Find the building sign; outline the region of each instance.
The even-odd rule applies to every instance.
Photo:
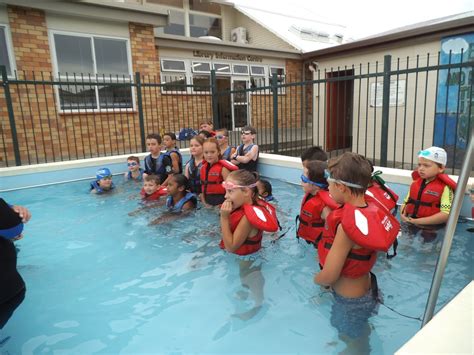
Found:
[[[197,58],[202,58],[210,60],[231,60],[236,61],[257,62],[263,62],[263,57],[254,55],[248,55],[237,53],[221,52],[194,50],[192,55]]]
[[[399,106],[405,104],[405,80],[398,80],[398,85],[396,81],[390,81],[390,95],[389,106]],[[383,82],[378,82],[376,83],[372,83],[370,89],[370,107],[382,107],[383,95]]]
[[[440,70],[438,83],[435,122],[434,145],[444,147],[448,153],[448,166],[452,164],[454,157],[454,153],[456,153],[456,166],[460,166],[462,162],[461,157],[465,151],[470,131],[474,126],[474,110],[472,98],[470,97],[473,83],[473,72],[472,67],[464,67],[448,70]],[[469,33],[443,38],[441,41],[440,64],[459,63],[474,61],[474,33]]]

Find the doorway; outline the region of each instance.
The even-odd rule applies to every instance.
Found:
[[[232,129],[234,130],[237,128],[243,127],[250,124],[249,109],[249,83],[250,83],[248,79],[240,79],[232,78],[232,91],[241,91],[243,92],[232,93],[232,103],[233,125]]]
[[[337,81],[328,81],[326,88],[326,150],[329,152],[335,150],[350,148],[352,143],[352,124],[353,102],[353,93],[354,85],[352,77],[351,79],[344,79]],[[326,74],[328,79],[335,78],[340,78],[354,75],[353,69]]]
[[[214,128],[225,128],[231,131],[233,127],[232,116],[232,109],[231,96],[229,92],[231,88],[231,81],[230,77],[216,77],[216,81],[217,91],[219,93],[217,97],[218,121],[218,126]]]

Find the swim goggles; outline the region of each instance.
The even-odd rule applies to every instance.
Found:
[[[127,166],[135,166],[139,165],[135,162],[130,162],[132,163],[127,163]]]
[[[324,175],[324,176],[328,182],[340,183],[349,187],[358,188],[364,188],[364,187],[358,184],[353,183],[344,181],[339,179],[332,178],[329,171],[326,169],[325,168]]]
[[[237,185],[229,181],[225,181],[221,183],[223,184],[221,185],[225,188],[223,189],[230,190],[240,188],[252,188],[257,186],[257,183],[252,184],[244,186],[245,185]]]
[[[112,176],[110,175],[108,176],[104,176],[99,179],[101,180],[112,180]]]
[[[243,131],[242,130],[241,135],[250,135],[253,133],[250,131]]]
[[[216,135],[215,138],[218,139],[222,139],[226,137],[225,135]]]
[[[302,182],[305,183],[311,184],[323,189],[327,188],[328,185],[323,183],[319,183],[312,181],[306,176],[303,173],[300,178]]]

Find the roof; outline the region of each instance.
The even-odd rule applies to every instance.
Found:
[[[467,12],[427,21],[422,22],[398,28],[348,43],[324,49],[316,50],[302,54],[304,59],[329,55],[359,49],[382,45],[386,45],[390,43],[419,37],[436,35],[451,30],[459,30],[474,31],[474,11]]]
[[[326,48],[337,45],[344,41],[347,34],[346,27],[313,13],[310,9],[293,7],[290,14],[287,9],[281,9],[280,11],[275,7],[267,9],[263,9],[255,7],[249,4],[245,4],[240,1],[238,3],[229,1],[224,2],[220,1],[214,1],[222,4],[231,6],[269,31],[301,52],[306,52]]]

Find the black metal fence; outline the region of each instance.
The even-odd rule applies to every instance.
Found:
[[[413,169],[417,163],[416,156],[419,150],[432,145],[442,146],[447,150],[449,171],[454,174],[461,163],[473,125],[473,61],[463,62],[462,51],[460,56],[449,55],[447,59],[439,55],[434,59],[427,55],[393,60],[388,54],[382,64],[377,62],[314,71],[310,80],[274,74],[271,78],[236,78],[220,75],[214,71],[188,84],[185,77],[143,76],[138,73],[133,77],[100,76],[17,72],[14,78],[9,78],[3,66],[0,90],[0,166],[22,165],[134,153],[145,151],[145,138],[148,133],[180,132],[184,129],[198,129],[200,121],[213,121],[215,127],[228,128],[231,144],[240,143],[239,128],[249,123],[258,129],[257,142],[263,152],[297,156],[310,145],[321,145],[331,157],[349,150],[365,155],[377,165],[398,168]],[[187,147],[187,141],[180,141],[180,147]]]

